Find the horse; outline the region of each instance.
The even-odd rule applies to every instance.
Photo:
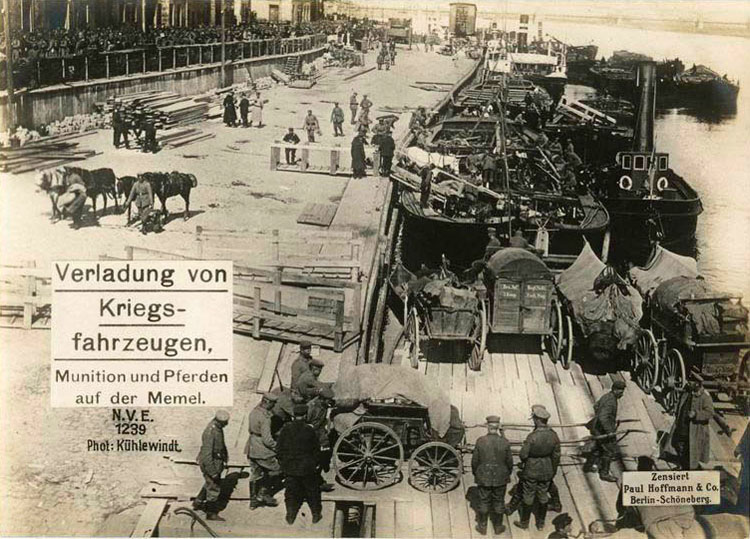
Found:
[[[106,214],[108,196],[114,200],[116,211],[119,211],[116,186],[117,179],[112,169],[108,168],[103,168],[90,170],[66,166],[64,168],[68,174],[79,174],[83,180],[87,190],[87,196],[92,199],[92,208],[95,217],[96,215],[96,199],[100,194],[103,198],[104,203],[103,214]]]
[[[167,199],[178,195],[182,197],[185,203],[185,208],[183,216],[184,220],[188,220],[189,216],[189,209],[190,193],[191,189],[197,186],[197,178],[192,174],[188,174],[174,171],[170,173],[149,172],[140,174],[137,177],[143,177],[148,181],[151,186],[154,197],[158,198],[161,204],[161,210],[165,218],[169,215],[166,206]],[[122,194],[128,199],[133,185],[138,178],[131,176],[124,176],[119,179],[117,183],[117,190],[119,194]],[[128,204],[128,222],[130,221],[131,215],[131,208]]]

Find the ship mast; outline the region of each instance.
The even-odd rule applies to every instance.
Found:
[[[655,163],[654,129],[655,117],[656,85],[656,62],[644,62],[638,65],[638,78],[641,90],[640,99],[634,144],[634,150],[645,153],[650,153],[649,161],[649,196],[654,197],[654,184],[656,168]]]

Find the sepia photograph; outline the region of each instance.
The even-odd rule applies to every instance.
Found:
[[[288,537],[580,539],[748,539],[750,533],[750,128],[750,2],[742,0],[0,0],[0,537]]]

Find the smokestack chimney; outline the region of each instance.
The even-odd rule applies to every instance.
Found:
[[[638,79],[641,91],[639,109],[636,127],[636,138],[635,150],[643,152],[649,152],[653,151],[654,141],[654,122],[656,87],[656,66],[655,62],[644,62],[638,65]]]

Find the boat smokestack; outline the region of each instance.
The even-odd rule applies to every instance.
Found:
[[[656,89],[656,62],[644,62],[638,65],[638,80],[640,84],[641,93],[637,126],[635,150],[643,152],[649,152],[653,151],[654,141],[654,121]]]

